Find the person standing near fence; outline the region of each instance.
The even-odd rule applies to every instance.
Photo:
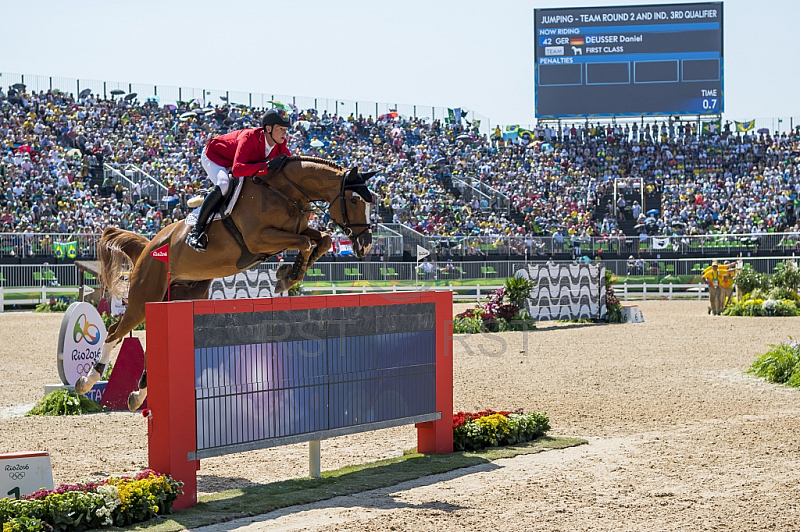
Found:
[[[702,276],[703,280],[707,284],[709,289],[710,303],[709,312],[715,315],[719,315],[721,312],[721,297],[722,293],[721,286],[722,276],[719,270],[719,265],[717,261],[713,261],[711,267],[705,270]]]
[[[720,312],[724,310],[731,301],[735,284],[734,280],[736,275],[736,262],[730,262],[719,267],[721,275],[720,286],[720,305],[721,303]]]

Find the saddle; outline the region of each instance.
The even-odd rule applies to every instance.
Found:
[[[227,194],[224,195],[218,212],[211,216],[208,223],[229,216],[238,199],[245,178],[236,178],[230,177],[231,182]],[[193,209],[185,218],[185,223],[191,227],[195,227],[197,220],[197,214],[208,191],[202,195],[199,195],[192,198],[186,204]]]
[[[216,220],[221,220],[223,225],[241,248],[241,255],[237,263],[237,269],[248,269],[263,262],[272,256],[267,254],[254,254],[249,250],[239,229],[234,222],[230,215],[237,201],[246,178],[235,178],[230,174],[231,183],[228,192],[223,198],[219,212],[213,215],[209,220],[209,224]],[[281,170],[287,161],[287,156],[282,155],[267,162],[267,177]],[[197,220],[195,211],[193,211],[185,218],[185,223],[190,226],[194,226]],[[258,184],[262,182],[261,178],[255,175],[251,178]],[[198,205],[203,203],[202,198]]]
[[[219,211],[209,221],[219,220],[229,216],[238,199],[243,183],[246,178],[236,178],[229,171],[229,177],[231,184],[226,195],[223,198]],[[281,170],[287,161],[287,156],[281,155],[267,162],[268,176]],[[195,209],[201,206],[208,191],[202,195],[197,195],[188,200],[187,204],[190,208]],[[186,218],[187,225],[194,227],[196,221],[196,217],[193,210]],[[257,184],[262,181],[260,177],[251,176]]]

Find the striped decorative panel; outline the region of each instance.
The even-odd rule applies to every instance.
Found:
[[[209,288],[209,299],[236,299],[266,297],[285,297],[286,293],[274,294],[274,288],[276,281],[275,269],[266,270],[252,269],[227,277],[214,279]]]
[[[606,314],[604,279],[606,266],[591,264],[586,265],[572,264],[556,264],[549,266],[530,265],[525,269],[521,269],[516,272],[516,276],[534,280],[537,284],[532,290],[527,302],[528,311],[535,320],[584,319],[603,319]]]

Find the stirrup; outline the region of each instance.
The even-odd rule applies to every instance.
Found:
[[[196,251],[201,252],[205,252],[207,248],[207,236],[205,233],[195,234],[194,232],[190,232],[187,236],[185,242]]]

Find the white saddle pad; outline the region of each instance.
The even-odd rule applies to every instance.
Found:
[[[223,213],[218,213],[213,216],[212,221],[221,219],[223,215],[226,216],[230,215],[237,201],[242,189],[245,178],[235,180],[236,185],[231,199]],[[194,227],[196,224],[198,215],[201,207],[198,207],[189,212],[184,221],[187,226]]]

